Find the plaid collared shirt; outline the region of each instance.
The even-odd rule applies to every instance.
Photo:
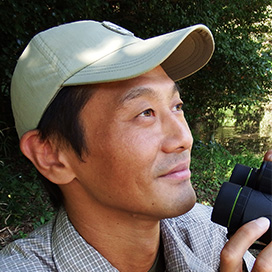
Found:
[[[44,271],[67,271],[71,272],[88,271],[118,271],[103,256],[84,240],[74,228],[70,221],[64,209],[61,209],[54,220],[36,230],[27,238],[18,240],[5,247],[0,253],[0,271],[6,272],[11,271],[29,272]],[[196,203],[194,208],[184,215],[175,218],[167,219],[161,221],[161,232],[163,241],[166,270],[175,272],[182,271],[209,272],[219,271],[220,252],[226,241],[226,232],[224,228],[211,222],[210,219],[211,208]],[[247,252],[244,257],[250,272],[254,262],[254,258]]]

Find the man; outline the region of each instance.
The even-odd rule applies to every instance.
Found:
[[[220,264],[220,251],[224,248],[221,255],[221,271],[241,271],[243,263],[243,256],[249,270],[255,261],[245,250],[268,229],[269,221],[262,218],[243,226],[227,243],[225,229],[211,222],[209,208],[195,203],[195,195],[190,182],[190,154],[193,140],[182,111],[182,103],[175,81],[190,75],[205,65],[213,53],[214,45],[211,33],[205,26],[199,25],[147,40],[141,40],[125,29],[108,22],[82,21],[60,26],[41,33],[34,37],[20,58],[13,76],[11,93],[13,109],[22,152],[29,158],[44,177],[55,205],[60,208],[56,218],[24,240],[18,240],[6,247],[1,254],[0,271],[166,271],[218,271]],[[266,266],[268,270],[272,267],[269,255],[272,248],[268,246],[255,263],[255,269]]]

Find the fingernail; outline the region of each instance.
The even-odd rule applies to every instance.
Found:
[[[268,228],[270,224],[270,220],[269,219],[265,217],[260,217],[262,218],[257,218],[259,219],[255,220],[255,222],[259,227],[263,229]]]

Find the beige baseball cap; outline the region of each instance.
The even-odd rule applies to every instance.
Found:
[[[130,79],[145,73],[160,65],[173,80],[177,81],[192,74],[204,66],[210,59],[214,50],[214,41],[210,31],[205,25],[196,25],[159,36],[143,40],[137,37],[131,32],[110,22],[98,22],[89,20],[65,24],[47,30],[36,35],[27,46],[18,61],[12,78],[11,89],[11,99],[16,128],[20,138],[25,132],[36,128],[44,112],[56,96],[63,86],[68,86],[107,82]]]

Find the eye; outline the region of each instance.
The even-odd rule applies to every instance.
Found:
[[[140,117],[146,117],[155,116],[154,111],[155,110],[150,109],[146,109],[148,110],[145,110],[138,115]]]
[[[183,109],[183,103],[179,103],[175,106],[174,107],[174,111],[182,111]]]

